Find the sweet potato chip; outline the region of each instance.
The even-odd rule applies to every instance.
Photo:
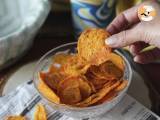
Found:
[[[38,85],[38,89],[41,93],[42,94],[51,101],[55,103],[60,103],[60,99],[59,98],[53,90],[42,80],[44,79],[41,79],[41,76],[39,72],[39,80],[40,80]]]
[[[123,71],[124,71],[124,61],[122,57],[114,53],[111,53],[110,56],[110,61],[113,61],[111,62],[117,66],[117,67]]]
[[[58,95],[60,96],[62,103],[70,104],[74,104],[80,101],[81,100],[85,99],[91,95],[91,93],[95,92],[95,90],[93,86],[88,82],[84,76],[78,76],[76,77],[70,77],[60,82],[58,91]]]
[[[96,105],[101,104],[107,101],[110,101],[111,100],[118,95],[118,92],[114,90],[111,91],[107,94],[100,100],[93,105]]]
[[[100,65],[99,68],[102,74],[103,72],[104,74],[113,76],[113,78],[120,79],[123,75],[123,71],[120,69],[114,64],[110,61],[106,61],[106,62]]]
[[[69,104],[73,104],[78,102],[81,101],[81,95],[79,87],[79,85],[78,81],[76,77],[71,77],[69,78],[68,78],[60,82],[58,88],[58,94],[62,103]]]
[[[87,82],[91,88],[93,94],[94,93],[97,91],[94,85],[91,81],[87,80]]]
[[[60,71],[62,75],[67,76],[77,76],[85,73],[89,67],[90,65],[89,64],[87,65],[81,61],[80,62],[78,56],[73,56],[75,57],[71,57],[70,60],[69,58],[66,64],[62,66],[61,71]]]
[[[117,78],[111,74],[110,74],[106,71],[102,70],[107,66],[103,66],[106,64],[102,64],[99,66],[91,66],[88,70],[88,72],[92,73],[90,74],[93,78],[94,79],[100,79],[113,80]]]
[[[128,82],[127,80],[122,80],[119,86],[118,85],[116,89],[115,87],[115,91],[121,91],[122,90],[127,86]]]
[[[109,59],[109,55],[111,52],[111,48],[109,46],[105,45],[105,40],[108,36],[109,38],[109,33],[105,30],[103,29],[91,28],[89,29],[88,29],[83,32],[82,33],[79,38],[78,43],[78,53],[81,58],[87,62],[92,64],[93,65],[98,65],[104,62]]]
[[[89,83],[86,79],[85,77],[77,77],[77,79],[79,83],[79,87],[82,98],[82,100],[90,96],[92,92],[96,91],[94,89],[94,87],[93,89],[90,85],[92,84],[89,84]]]
[[[6,120],[25,120],[27,119],[23,116],[9,116],[9,118],[8,116]]]
[[[103,88],[98,91],[97,93],[93,94],[89,97],[83,101],[80,102],[76,104],[76,106],[81,107],[86,107],[91,105],[102,99],[104,96],[117,87],[120,83],[120,81],[110,81],[110,82],[105,84]]]
[[[55,73],[59,72],[60,66],[58,68],[54,62],[49,68],[49,73],[52,73],[50,74]]]
[[[104,84],[108,82],[110,80],[106,79],[102,79],[97,77],[98,76],[93,75],[93,73],[89,72],[91,73],[88,72],[85,74],[88,80],[88,81],[92,83],[96,91],[102,88]]]
[[[66,63],[67,63],[68,58],[73,57],[71,56],[75,56],[73,55],[64,53],[60,53],[55,55],[54,55],[53,59],[53,63],[57,63],[61,65],[65,64]]]
[[[93,79],[92,82],[95,87],[96,90],[98,90],[102,88],[103,88],[104,85],[108,82],[110,82],[106,79]]]
[[[47,120],[47,117],[45,109],[43,105],[42,104],[38,104],[36,107],[36,110],[34,114],[34,120]]]
[[[71,58],[74,56],[76,55],[73,55],[64,53],[60,53],[55,55],[54,54],[53,61],[53,62],[49,69],[50,74],[51,73],[53,73],[57,72],[55,73],[59,72],[60,68],[69,61],[67,60]]]
[[[39,74],[41,79],[53,90],[56,91],[59,83],[61,81],[62,77],[63,76],[61,76],[57,73],[52,73],[52,74],[48,72],[40,72]]]

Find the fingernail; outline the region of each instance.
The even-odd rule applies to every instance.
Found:
[[[130,49],[130,53],[134,56],[138,55],[136,54],[134,46],[131,45],[129,48]]]
[[[140,58],[139,56],[135,56],[133,60],[135,61],[133,62],[139,63],[143,63]]]
[[[110,46],[114,46],[116,41],[112,38],[110,37],[105,40],[105,44]]]

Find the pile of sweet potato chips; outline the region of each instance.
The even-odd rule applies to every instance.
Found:
[[[97,105],[110,100],[117,96],[120,91],[124,89],[127,85],[127,80],[123,80],[124,69],[125,69],[123,58],[116,54],[112,52],[112,50],[109,46],[105,45],[105,40],[109,35],[106,30],[102,29],[91,28],[84,31],[80,36],[78,42],[78,47],[77,45],[78,53],[76,54],[69,54],[61,53],[54,55],[52,64],[47,72],[39,71],[39,78],[40,82],[39,83],[38,88],[42,95],[52,102],[60,104],[64,104],[73,106],[78,107],[85,107]]]

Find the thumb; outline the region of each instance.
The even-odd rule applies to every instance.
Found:
[[[143,35],[139,35],[142,33],[138,33],[137,30],[136,31],[133,27],[132,29],[125,30],[119,33],[113,35],[106,39],[105,42],[106,44],[114,48],[117,48],[126,46],[136,42],[142,39],[141,36]]]

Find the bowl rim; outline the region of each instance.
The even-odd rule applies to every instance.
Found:
[[[45,101],[50,103],[54,105],[62,108],[66,108],[72,110],[77,110],[75,111],[79,110],[80,111],[94,109],[95,107],[95,109],[97,108],[111,103],[119,97],[126,93],[126,92],[128,89],[131,83],[133,74],[131,65],[129,63],[128,59],[121,53],[117,50],[114,51],[119,54],[124,60],[128,66],[130,72],[128,73],[130,74],[128,80],[129,81],[125,89],[123,90],[115,97],[110,101],[107,101],[101,104],[93,106],[85,107],[79,107],[67,105],[63,104],[55,103],[51,101],[46,97],[42,94],[41,93],[37,87],[35,80],[37,72],[38,72],[37,69],[43,60],[54,51],[60,48],[71,45],[77,45],[77,42],[69,42],[71,43],[66,43],[58,46],[50,50],[41,57],[36,64],[32,75],[33,82],[34,86],[36,89],[36,90],[41,97],[44,98]]]

